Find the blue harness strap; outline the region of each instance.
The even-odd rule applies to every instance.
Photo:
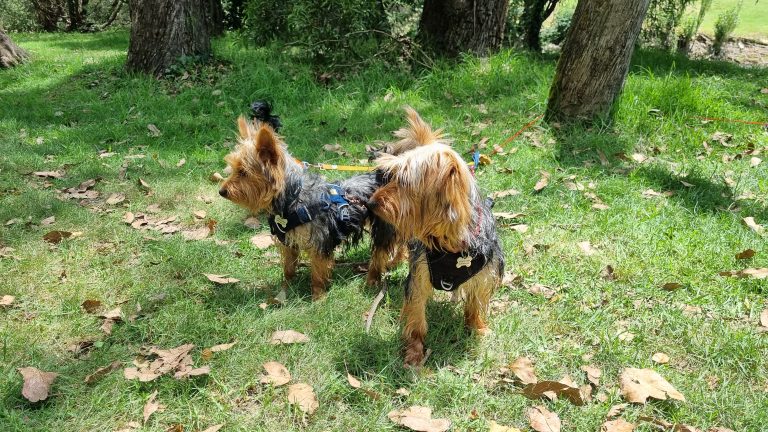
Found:
[[[286,214],[269,215],[268,221],[272,235],[276,236],[281,243],[285,243],[285,234],[299,226],[309,222],[319,213],[328,211],[335,206],[338,225],[343,235],[347,235],[349,230],[348,223],[350,220],[350,215],[349,202],[345,199],[343,190],[339,185],[329,184],[327,193],[323,197],[322,201],[312,206],[300,205]]]

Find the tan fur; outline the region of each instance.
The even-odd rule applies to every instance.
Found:
[[[420,146],[436,143],[448,144],[450,142],[443,133],[442,128],[435,131],[428,125],[412,107],[406,105],[405,109],[409,126],[398,130],[394,132],[394,136],[401,139],[393,143],[388,144],[386,152],[390,154],[397,155]]]

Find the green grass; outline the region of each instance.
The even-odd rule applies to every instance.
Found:
[[[501,288],[494,300],[507,308],[491,317],[492,336],[479,342],[463,332],[460,309],[440,296],[428,309],[430,360],[419,374],[402,369],[397,321],[406,269],[399,267],[391,277],[391,298],[378,310],[371,335],[364,334],[362,316],[375,296],[349,267],[337,267],[327,300],[311,303],[306,268],[291,286],[285,307],[259,308],[282,281],[274,250],[258,251],[248,243],[254,232],[241,224],[247,213],[220,198],[207,205],[196,196],[216,196],[217,186],[208,180],[234,141],[235,119],[254,98],[271,97],[284,121],[284,133],[293,153],[305,160],[353,163],[365,157],[364,146],[386,138],[403,123],[400,105],[411,104],[435,125],[446,128],[462,152],[484,137],[498,144],[544,109],[555,62],[506,51],[485,60],[471,58],[412,74],[373,68],[327,86],[316,83],[314,72],[279,48],[242,49],[220,40],[214,47],[226,66],[206,69],[194,83],[158,81],[125,73],[126,32],[86,35],[14,35],[14,39],[33,54],[33,62],[0,74],[0,224],[18,217],[22,222],[0,227],[0,247],[14,247],[16,259],[0,258],[0,295],[16,295],[15,307],[0,311],[0,429],[4,431],[110,431],[141,418],[143,404],[154,390],[167,409],[152,416],[143,430],[159,431],[180,422],[189,432],[226,422],[225,431],[326,430],[397,430],[385,416],[391,409],[418,404],[433,407],[435,416],[453,420],[455,430],[485,431],[489,420],[526,429],[525,408],[538,404],[495,382],[495,371],[523,354],[533,359],[540,379],[558,379],[566,373],[584,383],[579,367],[589,362],[602,368],[605,399],[578,408],[565,401],[544,404],[561,416],[566,431],[597,431],[610,407],[619,402],[618,375],[624,367],[653,367],[686,396],[687,403],[657,402],[630,407],[624,417],[634,422],[642,414],[701,427],[726,426],[738,431],[768,430],[768,338],[757,330],[759,312],[766,307],[766,280],[720,278],[717,271],[768,266],[766,240],[740,223],[746,215],[768,224],[768,162],[750,168],[748,156],[723,163],[723,157],[756,148],[765,156],[768,137],[759,127],[732,123],[701,123],[697,115],[765,121],[767,71],[717,63],[697,62],[653,52],[637,53],[612,128],[558,129],[541,124],[508,146],[518,150],[479,170],[478,181],[487,191],[515,188],[523,193],[496,201],[496,210],[526,213],[527,234],[500,227],[509,270],[522,275],[526,284],[543,283],[559,290],[552,302],[518,287]],[[128,367],[142,346],[172,347],[193,342],[195,365],[203,364],[201,348],[238,340],[238,344],[210,358],[211,375],[182,382],[166,376],[148,384],[125,380],[118,370],[92,386],[82,383],[85,376],[117,359]],[[177,215],[185,226],[199,226],[191,212],[204,209],[219,224],[213,240],[197,241],[133,230],[120,221],[125,211],[140,212],[157,203],[163,216]],[[285,363],[296,381],[312,384],[321,406],[307,421],[286,404],[286,389],[259,386],[261,364],[271,359]],[[22,380],[15,369],[26,365],[60,373],[49,400],[33,406],[21,397]],[[143,315],[133,322],[117,323],[110,337],[100,333],[100,321],[78,307],[90,297],[131,314],[140,303]],[[59,200],[54,190],[72,186],[96,177],[102,198],[89,205]],[[276,329],[295,329],[311,336],[309,344],[275,347],[265,342]],[[82,231],[82,236],[51,247],[41,237],[51,229]],[[610,207],[596,212],[584,193],[564,187],[567,180],[581,183]],[[345,383],[348,370],[383,397],[375,401]],[[99,341],[89,355],[75,359],[66,346],[86,338]],[[64,168],[67,176],[48,187],[29,172]],[[734,134],[731,148],[710,141],[711,155],[701,146],[716,130]],[[201,273],[229,274],[243,281],[226,287],[212,285]],[[539,194],[532,193],[541,169],[552,173],[550,185]],[[365,260],[368,252],[362,247],[340,254],[341,261]],[[340,143],[351,155],[342,158],[321,150],[328,143]],[[613,156],[618,152],[653,156],[641,165]],[[117,191],[127,194],[125,204],[104,205],[103,198]],[[748,262],[738,262],[733,255],[749,247],[758,253]],[[676,192],[669,198],[643,198],[646,189]],[[653,365],[651,356],[661,350],[673,359],[666,365]],[[587,258],[576,244],[588,240],[599,252]],[[599,273],[609,263],[616,269],[616,280],[604,280]],[[672,281],[684,284],[681,290],[666,293],[659,285]],[[622,328],[636,335],[627,343],[616,336]],[[41,218],[57,216],[52,227],[37,226]],[[140,177],[153,187],[151,197],[137,184]],[[391,397],[400,386],[411,390],[408,397]],[[529,256],[523,246],[549,245]],[[163,134],[152,138],[146,125],[155,124]],[[608,164],[600,164],[597,149],[607,155]],[[686,313],[685,306],[699,306],[701,313]],[[99,149],[117,153],[100,159]],[[736,199],[750,191],[756,199]],[[124,180],[118,173],[127,160]]]
[[[748,0],[744,0],[739,18],[739,22],[732,36],[745,37],[768,42],[768,6],[762,1]],[[718,16],[737,5],[740,0],[715,0],[703,21],[700,31],[709,35],[714,35],[714,26]]]

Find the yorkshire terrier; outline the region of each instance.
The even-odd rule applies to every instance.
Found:
[[[403,153],[396,156],[384,155],[377,159],[377,174],[381,185],[371,197],[368,206],[374,214],[395,227],[398,236],[409,241],[409,273],[407,277],[403,310],[405,350],[404,361],[406,366],[418,366],[424,361],[424,342],[427,331],[425,307],[434,289],[449,291],[464,298],[464,321],[467,326],[483,336],[488,330],[485,319],[490,298],[501,282],[504,271],[504,259],[491,209],[492,202],[484,199],[468,166],[456,151],[449,146],[440,130],[434,131],[412,108],[406,108],[409,126],[394,133],[400,140],[386,150]]]
[[[257,214],[267,212],[271,232],[279,240],[285,283],[290,282],[295,277],[300,251],[306,252],[310,259],[312,299],[317,300],[324,296],[332,270],[334,250],[341,244],[350,245],[360,242],[365,225],[370,225],[373,250],[367,277],[367,284],[376,285],[397,251],[397,238],[393,227],[376,217],[367,209],[366,204],[377,188],[376,174],[372,172],[331,183],[317,175],[306,171],[304,166],[290,155],[282,139],[269,124],[240,117],[238,121],[239,143],[236,149],[225,158],[231,173],[222,183],[219,195]]]

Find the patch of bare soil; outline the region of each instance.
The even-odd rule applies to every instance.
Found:
[[[753,40],[741,38],[731,38],[723,45],[720,56],[715,56],[712,51],[713,39],[703,34],[700,34],[695,37],[690,46],[689,54],[690,58],[730,61],[741,65],[763,67],[768,66],[768,44]]]

